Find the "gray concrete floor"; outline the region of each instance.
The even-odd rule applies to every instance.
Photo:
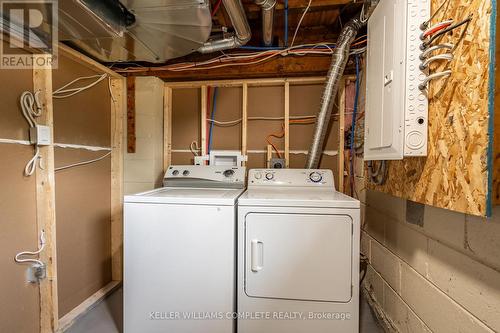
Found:
[[[123,290],[120,288],[108,297],[89,312],[78,320],[66,333],[119,333],[123,332]],[[382,333],[384,332],[374,315],[366,300],[362,298],[360,309],[360,333]]]

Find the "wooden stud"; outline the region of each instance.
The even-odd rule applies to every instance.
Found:
[[[38,235],[44,230],[46,242],[44,250],[39,254],[39,259],[46,264],[46,269],[47,277],[39,282],[40,302],[40,332],[45,333],[54,332],[58,326],[58,311],[56,241],[55,185],[54,160],[54,147],[51,143],[50,145],[39,147],[41,160],[45,167],[36,169],[36,199],[37,223]],[[41,91],[39,96],[43,106],[41,116],[36,120],[41,124],[48,126],[51,132],[51,142],[53,142],[53,114],[52,91],[52,68],[33,68],[33,87],[35,92]],[[46,57],[49,55],[34,55],[34,57]],[[35,64],[40,62],[34,61]]]
[[[127,153],[136,153],[136,127],[135,120],[136,116],[135,103],[135,77],[127,77]]]
[[[208,90],[207,85],[203,85],[202,87],[201,85],[201,113],[200,117],[201,125],[201,137],[200,135],[201,141],[201,155],[203,156],[207,154],[207,140],[206,136],[207,126],[207,115],[208,111],[207,107],[208,99]]]
[[[247,132],[248,128],[248,85],[247,83],[243,83],[242,100],[243,100],[242,105],[242,155],[245,156],[247,155],[247,148],[248,150],[247,144],[248,136]],[[246,165],[246,162],[243,162],[243,165]]]
[[[338,160],[338,191],[344,192],[345,163],[344,156],[345,134],[345,107],[346,105],[345,100],[346,96],[345,89],[346,79],[342,77],[340,84],[338,95],[338,102],[339,124],[339,137]]]
[[[272,152],[272,147],[271,145],[267,145],[267,168],[270,168],[271,166],[271,161],[273,153]]]
[[[112,95],[111,98],[111,140],[112,149],[111,156],[111,245],[112,267],[112,279],[117,281],[122,280],[123,272],[123,172],[123,143],[125,108],[125,79],[111,79],[110,86]]]
[[[167,86],[166,85],[164,92],[164,152],[164,161],[163,166],[165,172],[171,163],[172,145],[172,88]]]
[[[76,321],[98,305],[102,301],[110,294],[121,286],[121,281],[112,281],[92,295],[83,302],[61,318],[59,322],[59,328],[57,332],[60,333],[64,332],[70,328]]]
[[[297,78],[278,78],[256,79],[234,80],[219,80],[201,81],[179,82],[167,82],[168,86],[172,88],[199,88],[203,86],[232,87],[242,87],[245,83],[249,87],[281,86],[288,82],[292,85],[321,84],[325,82],[325,77],[301,77]]]
[[[285,167],[289,169],[290,159],[290,104],[290,84],[287,80],[284,87],[285,89],[285,98],[284,123],[284,139],[285,149],[284,153],[285,159]]]
[[[108,74],[111,78],[115,78],[119,79],[123,78],[123,76],[87,56],[86,56],[70,47],[60,43],[58,47],[59,56],[64,56],[69,59],[73,60],[81,64],[94,71],[100,72]]]

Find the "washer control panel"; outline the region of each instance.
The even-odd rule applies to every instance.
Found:
[[[245,184],[245,178],[246,168],[242,167],[226,166],[222,165],[218,166],[186,165],[172,165],[167,170],[164,177],[164,186],[193,187],[227,187],[244,188]]]
[[[332,170],[312,169],[250,169],[248,177],[248,187],[259,186],[285,186],[302,187],[300,186],[309,187],[334,187],[334,180]]]

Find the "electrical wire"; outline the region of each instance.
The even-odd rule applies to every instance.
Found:
[[[453,50],[454,46],[453,44],[447,43],[442,43],[444,44],[439,44],[431,47],[426,50],[421,54],[420,58],[421,60],[425,60],[429,54],[433,53],[435,51],[442,49]]]
[[[463,25],[467,24],[466,29],[465,27],[466,30],[470,22],[471,22],[473,17],[471,14],[469,17],[462,21],[455,24],[451,25],[445,29],[442,30],[430,37],[429,40],[425,41],[421,46],[422,50],[424,50],[430,46],[435,40],[456,29]]]
[[[198,143],[197,141],[192,141],[189,148],[190,148],[190,150],[193,154],[194,156],[198,156],[201,154],[199,153],[201,149],[199,148]]]
[[[442,60],[446,60],[449,62],[453,61],[454,57],[453,54],[449,53],[445,53],[447,54],[439,54],[434,56],[427,59],[423,62],[421,63],[420,68],[422,71],[426,70],[431,63],[435,61]]]
[[[214,15],[215,17],[215,15],[218,11],[221,5],[222,1],[223,0],[218,0],[216,4],[215,4],[211,13],[212,18]]]
[[[238,119],[227,121],[218,121],[213,119],[209,119],[208,121],[216,125],[221,126],[233,126],[238,124],[242,122],[242,118],[238,118]],[[284,120],[284,117],[248,117],[247,120],[250,121],[264,120],[275,121],[280,121]],[[305,115],[307,116],[292,116],[288,118],[291,120],[299,120],[310,119],[314,119],[317,117],[313,115],[309,116]]]
[[[288,47],[288,9],[289,11],[288,4],[288,0],[284,0],[284,43],[285,47]]]
[[[312,1],[313,0],[309,0],[308,4],[303,13],[298,23],[293,36],[291,44],[291,47],[293,47],[296,36],[299,30],[303,20],[309,9],[311,5]]]
[[[108,77],[108,74],[103,74],[101,75],[97,75],[82,77],[80,77],[72,81],[61,87],[53,92],[53,98],[60,99],[70,97],[75,95],[81,92],[91,88],[99,83],[107,77]],[[85,86],[81,87],[73,88],[68,88],[71,86],[80,81],[94,79],[95,77],[95,81]]]
[[[72,164],[60,167],[54,169],[56,172],[59,171],[75,167],[87,165],[92,163],[100,161],[111,155],[112,152],[110,150],[109,152],[102,156],[98,158],[90,160]]]
[[[278,48],[272,48],[265,51],[227,54],[221,55],[202,62],[189,62],[173,64],[164,66],[144,68],[130,67],[122,69],[116,69],[117,72],[134,73],[153,71],[171,71],[175,72],[186,71],[206,70],[234,66],[246,66],[254,64],[259,64],[270,60],[276,57],[280,56],[284,57],[289,56],[320,55],[326,55],[330,56],[335,48],[335,44],[327,43],[317,43],[315,44],[306,44],[290,47],[284,49]],[[354,46],[362,46],[351,50],[351,54],[358,53],[361,48],[363,53],[367,40],[367,35],[359,37],[356,41]]]
[[[422,23],[421,28],[423,30],[425,30],[428,26],[430,23],[444,7],[449,1],[450,0],[444,0],[442,4],[440,6],[432,15],[428,20]]]
[[[42,112],[42,106],[39,97],[40,91],[35,92],[34,94],[28,91],[21,93],[20,102],[22,113],[29,125],[30,129],[34,128],[38,125],[35,118],[41,116]],[[28,177],[34,174],[38,162],[39,167],[43,170],[42,163],[42,159],[40,154],[40,150],[37,144],[34,142],[34,148],[35,148],[33,157],[29,160],[24,169],[24,175]]]
[[[28,263],[26,262],[37,264],[41,266],[44,266],[44,264],[41,260],[37,259],[21,259],[21,257],[26,256],[37,256],[44,250],[46,243],[45,235],[45,231],[41,229],[40,236],[40,245],[37,251],[24,251],[16,254],[14,258],[15,262],[18,263]]]
[[[430,36],[450,26],[454,21],[452,20],[448,20],[446,21],[440,22],[429,28],[424,31],[421,35],[421,40],[426,40],[424,39]]]
[[[356,55],[355,59],[356,67],[355,95],[354,104],[354,109],[352,117],[351,131],[350,144],[351,160],[350,167],[351,189],[351,193],[354,193],[354,173],[355,153],[354,144],[355,136],[356,120],[358,105],[360,86],[360,64],[359,55]]]
[[[210,125],[209,138],[208,148],[208,152],[209,154],[212,149],[212,144],[214,123],[213,122],[215,116],[217,105],[217,99],[218,91],[218,87],[216,87],[214,88],[213,99],[213,103],[211,117],[210,119],[211,121]]]
[[[452,72],[452,70],[446,70],[446,71],[435,73],[428,76],[426,78],[419,86],[419,89],[423,91],[424,90],[426,89],[429,82],[433,80],[438,78],[447,77],[451,76]]]
[[[271,140],[272,137],[279,138],[277,139],[283,138],[283,137],[285,133],[284,128],[284,124],[282,124],[282,128],[281,132],[268,135],[266,138],[267,143],[272,146],[272,147],[275,151],[279,159],[280,158],[281,160],[282,156],[281,153]]]

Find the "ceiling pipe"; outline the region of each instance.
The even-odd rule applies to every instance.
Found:
[[[364,21],[359,18],[354,18],[345,25],[340,34],[332,58],[332,62],[326,80],[322,97],[321,106],[317,116],[316,121],[313,139],[308,155],[306,166],[307,169],[317,169],[319,165],[328,128],[334,103],[334,98],[336,97],[343,74],[348,61],[351,45],[360,29],[366,25],[366,20]]]
[[[257,5],[261,6],[262,26],[263,42],[265,46],[271,46],[273,41],[274,11],[275,13],[276,0],[254,0]]]
[[[235,32],[233,36],[211,41],[204,44],[198,51],[203,54],[241,47],[250,41],[251,35],[251,31],[243,5],[241,0],[223,0],[224,6],[234,28]]]

